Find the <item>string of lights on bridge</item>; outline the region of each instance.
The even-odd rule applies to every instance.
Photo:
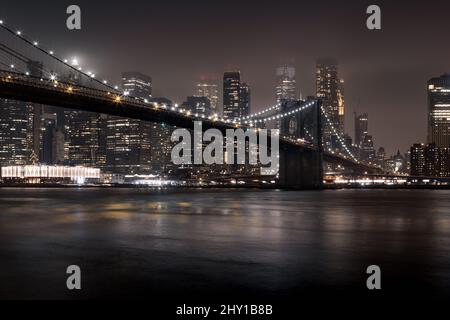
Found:
[[[27,38],[20,29],[16,31],[6,26],[4,20],[0,19],[0,26],[23,41],[31,45],[45,54],[63,64],[67,67],[78,72],[88,78],[92,78],[96,82],[105,86],[110,90],[119,91],[119,86],[110,87],[108,80],[100,81],[96,79],[96,74],[89,71],[85,73],[81,67],[77,67],[77,61],[71,61],[75,63],[70,64],[69,59],[61,59],[57,57],[54,50],[47,50],[36,40],[32,41]],[[275,105],[263,110],[245,117],[232,120],[221,118],[216,115],[207,117],[204,115],[195,114],[196,117],[215,121],[221,121],[227,123],[231,123],[239,125],[248,124],[264,123],[271,120],[280,119],[299,112],[313,105],[314,102],[303,107],[275,116],[252,120],[272,111],[280,110],[281,104]],[[176,105],[170,109],[173,111],[179,110],[180,113],[185,113],[192,115],[190,111],[183,109],[178,109],[178,105]],[[52,74],[48,80],[57,81],[57,74]],[[122,92],[123,96],[129,96],[127,91]],[[122,98],[116,97],[115,101],[120,102]],[[15,69],[15,65],[11,64],[11,69]],[[29,75],[29,72],[25,72],[24,75]],[[162,105],[166,110],[168,106]]]
[[[321,107],[321,110],[329,126],[331,127],[333,132],[336,136],[343,147],[350,156],[352,159],[354,161],[358,163],[359,163],[358,159],[356,158],[350,150],[345,143],[344,139],[342,138],[332,123],[323,107]]]
[[[111,83],[107,80],[100,81],[96,79],[96,74],[90,71],[84,72],[83,71],[82,67],[78,66],[78,62],[74,57],[71,64],[69,59],[61,59],[57,57],[54,50],[48,50],[43,47],[39,41],[32,41],[27,38],[19,28],[16,32],[7,26],[6,25],[3,19],[0,19],[0,26],[23,41],[39,50],[48,56],[63,64],[67,67],[78,72],[88,78],[92,79],[111,90],[119,91],[119,86],[115,86],[113,87],[108,84]],[[216,115],[208,117],[204,115],[195,114],[196,117],[215,121],[219,121],[241,125],[243,121],[258,117],[272,111],[279,110],[282,104],[278,104],[253,114],[251,114],[243,118],[237,118],[233,120],[225,119],[221,119]],[[57,74],[51,74],[49,80],[57,81]],[[126,97],[132,98],[127,91],[123,91],[122,95]],[[191,112],[183,109],[179,109],[179,113],[187,113],[191,114]],[[175,104],[175,108],[171,108],[172,112],[178,110],[178,104]],[[259,120],[253,122],[266,122],[271,118],[265,118],[264,121]],[[115,97],[116,102],[120,102],[121,98],[119,97]],[[16,65],[12,64],[9,67],[14,70]],[[168,109],[166,105],[160,106],[165,109]],[[29,72],[24,72],[25,75],[30,75]],[[288,115],[283,115],[284,117]],[[246,123],[251,123],[247,121]]]
[[[56,55],[54,50],[48,50],[44,48],[39,41],[35,40],[31,40],[26,37],[20,29],[16,29],[16,32],[13,28],[8,27],[3,19],[0,19],[0,27],[1,27],[8,32],[14,35],[23,41],[32,46],[41,52],[61,63],[67,67],[100,84],[113,91],[118,91],[120,86],[110,86],[108,80],[101,81],[96,78],[96,74],[90,71],[83,72],[83,68],[74,64],[70,64],[70,59],[61,59]],[[52,74],[50,80],[57,80],[57,74]],[[15,69],[14,64],[10,64],[11,69]],[[75,58],[72,62],[76,62]]]
[[[244,123],[247,124],[254,125],[258,123],[265,123],[269,121],[278,120],[285,118],[303,111],[315,105],[317,103],[314,101],[310,101],[312,102],[306,103],[304,105],[293,110],[287,111],[284,113],[259,119],[251,120],[245,120]]]
[[[179,109],[177,104],[173,107],[169,108],[166,104],[160,105],[148,102],[146,99],[144,102],[152,105],[156,108],[161,108],[173,111],[182,114],[212,121],[219,121],[230,124],[231,123],[237,126],[244,124],[249,125],[252,127],[259,123],[263,124],[269,121],[277,120],[285,118],[303,111],[313,106],[316,102],[314,101],[306,103],[302,106],[284,113],[260,118],[264,115],[270,112],[280,110],[282,104],[277,104],[269,107],[263,110],[244,117],[236,118],[232,120],[223,118],[219,118],[217,114],[210,116],[202,115],[204,114],[193,113],[189,110],[183,109]],[[23,32],[19,30],[15,31],[4,24],[4,20],[0,19],[0,26],[7,31],[48,56],[69,68],[98,83],[112,91],[119,92],[124,96],[128,98],[134,98],[129,96],[128,92],[124,91],[119,91],[119,86],[111,86],[108,80],[101,81],[96,78],[96,74],[92,72],[83,72],[83,68],[78,65],[77,61],[73,59],[71,64],[69,59],[61,59],[57,57],[54,50],[45,50],[38,40],[31,41],[24,36]],[[346,145],[344,139],[339,135],[322,106],[322,111],[328,124],[329,124],[341,144],[354,161],[360,163],[357,159]],[[56,86],[58,83],[56,74],[52,74],[49,80],[54,81]],[[119,103],[122,101],[122,97],[118,95],[114,99],[115,102]],[[8,67],[15,69],[14,63]],[[23,74],[29,76],[29,71]],[[66,91],[72,92],[71,87]]]

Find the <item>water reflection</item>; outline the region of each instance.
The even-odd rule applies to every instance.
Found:
[[[450,193],[446,191],[404,191],[362,190],[303,192],[220,190],[160,192],[129,190],[0,189],[0,297],[66,297],[67,293],[57,285],[65,276],[60,271],[70,264],[81,263],[90,275],[84,294],[88,297],[121,296],[133,297],[142,294],[143,287],[156,289],[164,296],[180,292],[206,297],[218,291],[267,296],[313,294],[317,292],[353,296],[364,294],[365,268],[371,264],[380,264],[386,278],[388,295],[407,295],[420,288],[429,295],[448,296],[450,286]],[[120,290],[114,284],[116,280],[120,283]],[[32,285],[33,290],[23,289]]]

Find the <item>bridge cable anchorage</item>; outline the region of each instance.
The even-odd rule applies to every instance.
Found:
[[[344,148],[350,156],[356,163],[360,163],[360,162],[353,154],[347,146],[344,140],[337,131],[326,113],[326,112],[322,105],[321,110],[326,119],[327,123],[331,126],[332,130],[338,138],[339,141]]]
[[[100,85],[114,92],[118,92],[119,90],[118,86],[113,87],[108,84],[109,82],[106,80],[101,81],[95,78],[95,74],[91,73],[87,73],[83,72],[81,68],[77,68],[69,63],[67,59],[63,60],[57,57],[53,50],[47,50],[43,48],[40,44],[40,42],[35,40],[33,42],[25,37],[22,31],[15,31],[9,27],[5,24],[4,20],[0,19],[0,28],[19,39],[29,46],[42,53],[46,56],[52,59],[72,71],[74,71],[85,77],[85,78],[95,82]],[[30,62],[34,59],[29,59]],[[45,71],[49,70],[42,70]]]

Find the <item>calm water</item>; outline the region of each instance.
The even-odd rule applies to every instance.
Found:
[[[301,192],[230,190],[183,191],[161,193],[137,190],[75,189],[0,189],[0,298],[146,298],[211,299],[249,297],[265,300],[304,297],[312,298],[419,297],[450,297],[450,191],[410,190],[358,190]],[[82,268],[83,289],[80,293],[68,292],[65,287],[67,265],[77,264]],[[382,291],[375,293],[365,290],[366,267],[373,264],[380,265],[383,273]]]

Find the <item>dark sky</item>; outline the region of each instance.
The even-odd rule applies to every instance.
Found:
[[[156,95],[166,96],[178,102],[195,93],[195,85],[202,76],[214,77],[219,80],[226,69],[241,69],[244,78],[252,87],[252,112],[274,103],[275,67],[288,61],[297,67],[299,89],[305,96],[314,94],[315,60],[320,57],[333,57],[339,60],[341,77],[346,80],[347,120],[347,131],[353,135],[353,111],[368,112],[370,116],[370,130],[377,146],[385,146],[390,154],[400,148],[404,153],[412,143],[425,141],[426,137],[426,80],[450,71],[450,1],[346,1],[342,0],[288,1],[243,0],[175,1],[130,0],[126,1],[86,0],[32,1],[2,1],[0,15],[8,24],[22,29],[25,35],[53,48],[62,57],[78,56],[83,67],[93,70],[101,77],[118,80],[122,71],[137,70],[153,76]],[[82,30],[73,32],[65,29],[66,9],[69,4],[78,4],[82,10]],[[378,4],[382,9],[383,31],[366,30],[366,7],[371,4]]]

